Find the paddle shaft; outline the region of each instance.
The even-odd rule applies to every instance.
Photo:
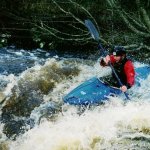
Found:
[[[110,67],[116,78],[118,82],[120,87],[124,86],[123,85],[115,70],[110,61],[109,60],[108,64]],[[106,57],[107,54],[106,54],[104,49],[100,43],[99,44],[98,46],[99,50],[102,50],[103,55]],[[128,100],[130,99],[127,93],[125,91],[124,93],[125,95]]]
[[[94,39],[99,43],[98,47],[100,51],[101,49],[103,54],[106,58],[106,54],[107,55],[105,50],[101,44],[100,41],[100,37],[98,32],[96,28],[93,23],[89,20],[85,20],[85,25],[88,29],[91,34],[91,35],[93,38]],[[111,63],[110,61],[109,63],[107,64],[111,67],[112,71],[114,74],[118,82],[120,87],[124,86],[123,85],[114,68]],[[125,95],[128,100],[130,99],[127,93],[125,91],[124,93]]]

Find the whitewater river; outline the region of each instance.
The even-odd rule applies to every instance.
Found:
[[[117,150],[132,149],[146,150],[150,149],[150,76],[145,80],[141,80],[141,87],[134,87],[128,91],[131,101],[124,103],[124,95],[117,97],[110,97],[109,101],[102,105],[89,108],[83,111],[81,108],[64,104],[62,99],[66,94],[84,81],[94,76],[103,76],[111,72],[110,68],[103,68],[99,66],[98,60],[75,58],[75,56],[61,55],[57,55],[57,53],[47,52],[40,49],[33,51],[17,50],[13,47],[0,49],[0,122],[0,150]],[[134,62],[135,67],[146,65],[138,62]]]

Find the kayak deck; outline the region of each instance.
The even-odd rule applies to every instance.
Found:
[[[72,105],[84,105],[95,104],[99,104],[104,101],[108,100],[109,96],[116,95],[118,95],[122,93],[119,88],[118,88],[111,86],[110,86],[106,83],[102,81],[98,78],[96,77],[94,77],[86,81],[77,87],[64,97],[63,99],[65,103],[68,103]],[[135,69],[136,75],[136,85],[140,86],[140,80],[142,79],[146,79],[150,72],[150,68],[149,66],[146,66],[138,68]]]
[[[108,96],[115,95],[117,95],[121,93],[121,91],[117,88],[108,86],[108,85],[102,82],[102,81],[95,77],[93,77],[93,78],[83,83],[72,91],[67,95],[64,98],[64,102],[67,103],[75,105],[83,105],[94,104],[98,104],[102,102],[104,100],[108,99]]]

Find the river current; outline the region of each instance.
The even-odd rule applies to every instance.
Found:
[[[150,149],[150,74],[146,80],[141,80],[141,87],[134,87],[128,90],[131,100],[132,101],[125,102],[124,95],[116,97],[110,97],[108,101],[102,105],[90,107],[85,109],[63,103],[63,98],[66,94],[86,80],[94,76],[103,76],[110,73],[111,71],[109,67],[103,68],[99,66],[99,59],[96,60],[79,58],[74,55],[60,55],[55,52],[49,52],[39,49],[31,51],[23,50],[18,50],[13,47],[0,48],[0,132],[0,150],[71,150],[116,150],[133,149],[146,150]],[[138,62],[134,62],[135,67],[143,66],[147,64]]]

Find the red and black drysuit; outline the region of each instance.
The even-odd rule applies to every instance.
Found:
[[[135,79],[135,74],[134,67],[132,61],[126,58],[126,57],[121,60],[122,61],[116,62],[116,61],[113,55],[110,55],[110,61],[115,70],[115,71],[117,74],[119,78],[123,85],[125,85],[128,89],[134,85]],[[112,75],[115,79],[116,78],[113,72]],[[103,64],[104,63],[100,63],[102,66],[106,66],[101,64]],[[103,59],[100,61],[104,61]],[[118,85],[119,87],[119,82]]]

